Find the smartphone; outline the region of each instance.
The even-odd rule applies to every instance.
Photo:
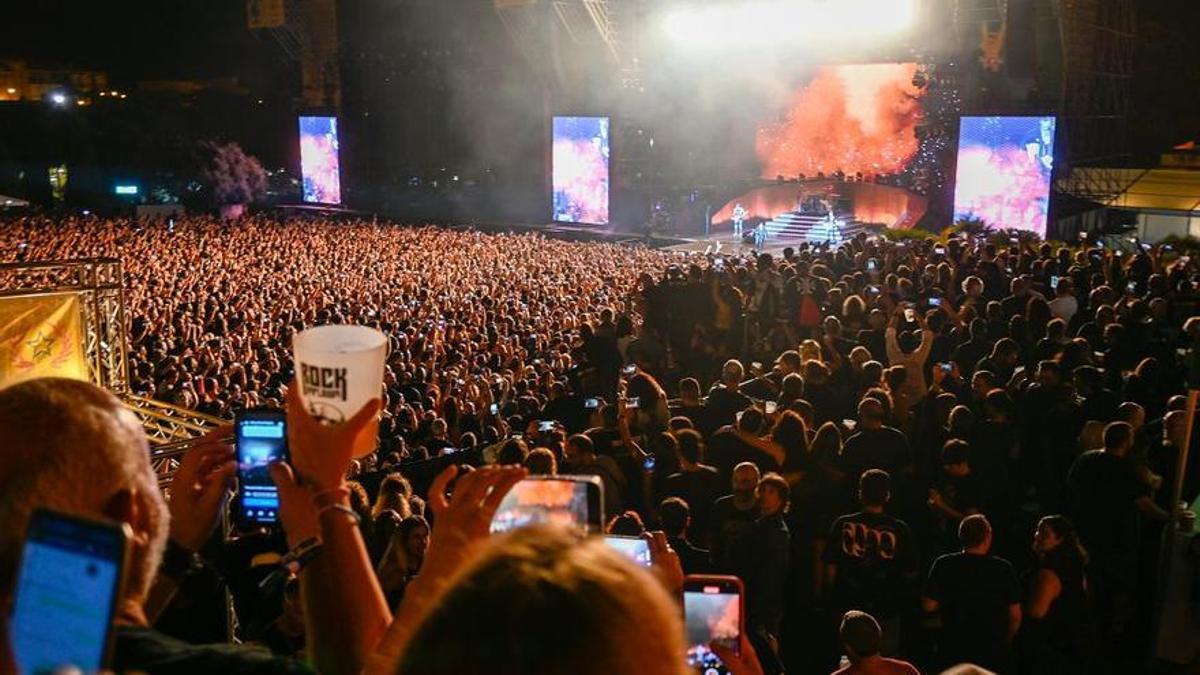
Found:
[[[598,476],[580,476],[558,475],[554,476],[530,476],[517,483],[503,499],[492,520],[490,527],[491,533],[500,533],[531,525],[542,524],[553,524],[563,526],[580,534],[597,533],[602,532],[604,519],[602,499],[603,486]]]
[[[603,541],[610,547],[628,558],[634,563],[647,568],[652,565],[651,553],[648,542],[644,539],[638,537],[611,535],[606,535]]]
[[[585,409],[598,409],[600,402],[598,398],[589,398],[584,401],[584,405]]]
[[[646,471],[654,471],[656,467],[656,455],[650,454],[644,459],[643,464],[643,469]]]
[[[128,525],[88,520],[46,510],[38,510],[30,517],[15,586],[9,638],[18,673],[51,673],[70,665],[85,673],[98,672],[107,666],[111,650],[113,617],[117,603],[123,595],[123,583],[132,533]]]
[[[768,415],[774,414],[777,410],[777,405],[778,405],[776,401],[764,401],[764,412]]]
[[[879,295],[881,292],[880,286],[870,285],[867,288],[868,293],[872,295]]]
[[[1141,247],[1144,251],[1149,251],[1152,249],[1152,245],[1147,243],[1143,243],[1142,242]]]
[[[490,414],[494,415],[498,414],[499,410],[497,403],[492,403],[489,407]]]
[[[684,608],[687,643],[687,655],[688,665],[700,672],[725,674],[729,671],[708,645],[715,641],[740,655],[740,644],[744,623],[744,590],[741,580],[732,576],[689,575],[684,580]]]
[[[1050,286],[1051,290],[1057,290],[1058,284],[1059,286],[1060,277],[1056,275],[1052,275],[1050,278]]]
[[[929,306],[934,307],[940,307],[942,303],[942,298],[938,297],[932,297],[928,299]]]
[[[761,372],[764,365],[760,362],[756,361],[751,363],[751,370],[754,372]]]
[[[629,376],[635,374],[637,370],[637,366],[634,364],[626,364],[622,369],[622,374]]]
[[[916,314],[914,309],[910,308],[905,308],[904,313],[905,321],[910,323],[915,322]]]
[[[873,259],[869,259],[867,262],[867,271],[876,271],[877,267],[877,262]]]
[[[277,489],[269,474],[268,466],[275,461],[288,461],[285,412],[279,410],[251,409],[239,414],[235,426],[239,489],[234,503],[235,517],[241,524],[249,526],[277,523],[279,505]]]
[[[853,432],[856,428],[857,424],[856,420],[847,418],[842,420],[842,424],[848,431]]]
[[[1015,245],[1019,244],[1019,239],[1016,237],[1011,237],[1009,240],[1010,244]]]
[[[556,422],[552,420],[544,420],[538,422],[538,431],[544,433],[552,431],[555,429]]]
[[[937,255],[945,255],[946,251],[946,250],[943,246],[938,246],[933,249],[933,252]]]
[[[640,407],[640,397],[627,397],[625,403],[625,407],[631,409],[636,409]]]
[[[945,373],[948,374],[952,373],[953,369],[953,364],[949,362],[938,363],[938,367]]]
[[[1126,290],[1130,293],[1136,293],[1137,289],[1137,281],[1129,281],[1126,286]]]

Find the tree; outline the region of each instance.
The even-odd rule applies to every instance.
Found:
[[[206,142],[201,144],[203,159],[201,173],[215,206],[220,206],[251,203],[265,196],[267,188],[267,174],[257,159],[246,154],[237,143],[226,143]]]

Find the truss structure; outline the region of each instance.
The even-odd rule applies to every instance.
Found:
[[[1136,27],[1135,0],[1056,0],[1062,36],[1064,70],[1062,99],[1062,118],[1066,133],[1070,167],[1104,169],[1099,171],[1066,172],[1058,186],[1074,196],[1109,204],[1128,185],[1120,168],[1128,161],[1127,128],[1134,71]]]
[[[141,421],[151,444],[151,461],[162,484],[169,480],[178,463],[178,457],[188,450],[200,437],[220,423],[218,419],[159,401],[133,395],[129,387],[127,358],[128,350],[127,316],[125,311],[123,267],[120,260],[113,258],[82,259],[0,264],[0,297],[26,297],[57,293],[75,293],[80,301],[84,348],[90,381],[109,390],[119,397]]]

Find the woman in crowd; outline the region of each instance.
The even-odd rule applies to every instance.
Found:
[[[1087,556],[1071,522],[1060,514],[1042,517],[1037,526],[1032,544],[1038,560],[1037,567],[1029,574],[1023,607],[1022,646],[1028,673],[1087,673],[1095,645],[1086,578]]]

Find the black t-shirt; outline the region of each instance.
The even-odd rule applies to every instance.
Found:
[[[699,533],[708,532],[711,509],[715,500],[728,492],[728,483],[722,480],[716,469],[702,464],[696,471],[680,471],[669,476],[665,479],[662,492],[664,497],[680,497],[689,504],[692,521],[692,531]]]
[[[746,510],[739,509],[734,502],[734,495],[728,495],[718,499],[712,506],[710,517],[709,544],[715,569],[723,573],[733,573],[735,569],[735,557],[733,553],[740,547],[745,545],[745,539],[752,530],[759,514],[757,506]]]
[[[305,662],[290,658],[276,657],[264,649],[225,644],[193,645],[177,640],[146,627],[118,626],[115,632],[115,645],[112,671],[119,672],[139,671],[154,675],[158,673],[173,675],[208,675],[215,672],[224,675],[280,674],[312,674],[316,671]]]
[[[1075,494],[1077,510],[1075,521],[1085,547],[1097,553],[1131,547],[1137,542],[1137,511],[1134,503],[1140,497],[1149,495],[1149,486],[1139,480],[1133,463],[1127,459],[1101,450],[1093,450],[1078,456],[1067,475]]]
[[[903,592],[911,586],[906,577],[916,572],[917,557],[911,532],[906,523],[886,514],[862,511],[839,517],[832,525],[823,556],[824,562],[838,566],[834,590],[841,607],[862,609],[879,618],[895,616],[902,608]]]
[[[846,473],[851,484],[857,486],[858,479],[864,471],[874,468],[886,470],[895,479],[901,474],[902,470],[911,464],[911,453],[908,442],[903,433],[892,427],[884,426],[875,430],[863,430],[849,437],[844,446],[840,461],[841,468]]]
[[[1020,602],[1021,594],[1017,576],[1010,563],[998,557],[961,552],[941,556],[933,562],[924,591],[925,596],[938,602],[942,628],[939,644],[942,660],[946,663],[972,662],[991,668],[1004,661],[1010,606]]]
[[[705,408],[705,412],[699,421],[700,432],[708,437],[714,431],[722,426],[735,423],[736,413],[750,407],[752,403],[750,398],[739,392],[723,386],[716,386],[709,393]]]

